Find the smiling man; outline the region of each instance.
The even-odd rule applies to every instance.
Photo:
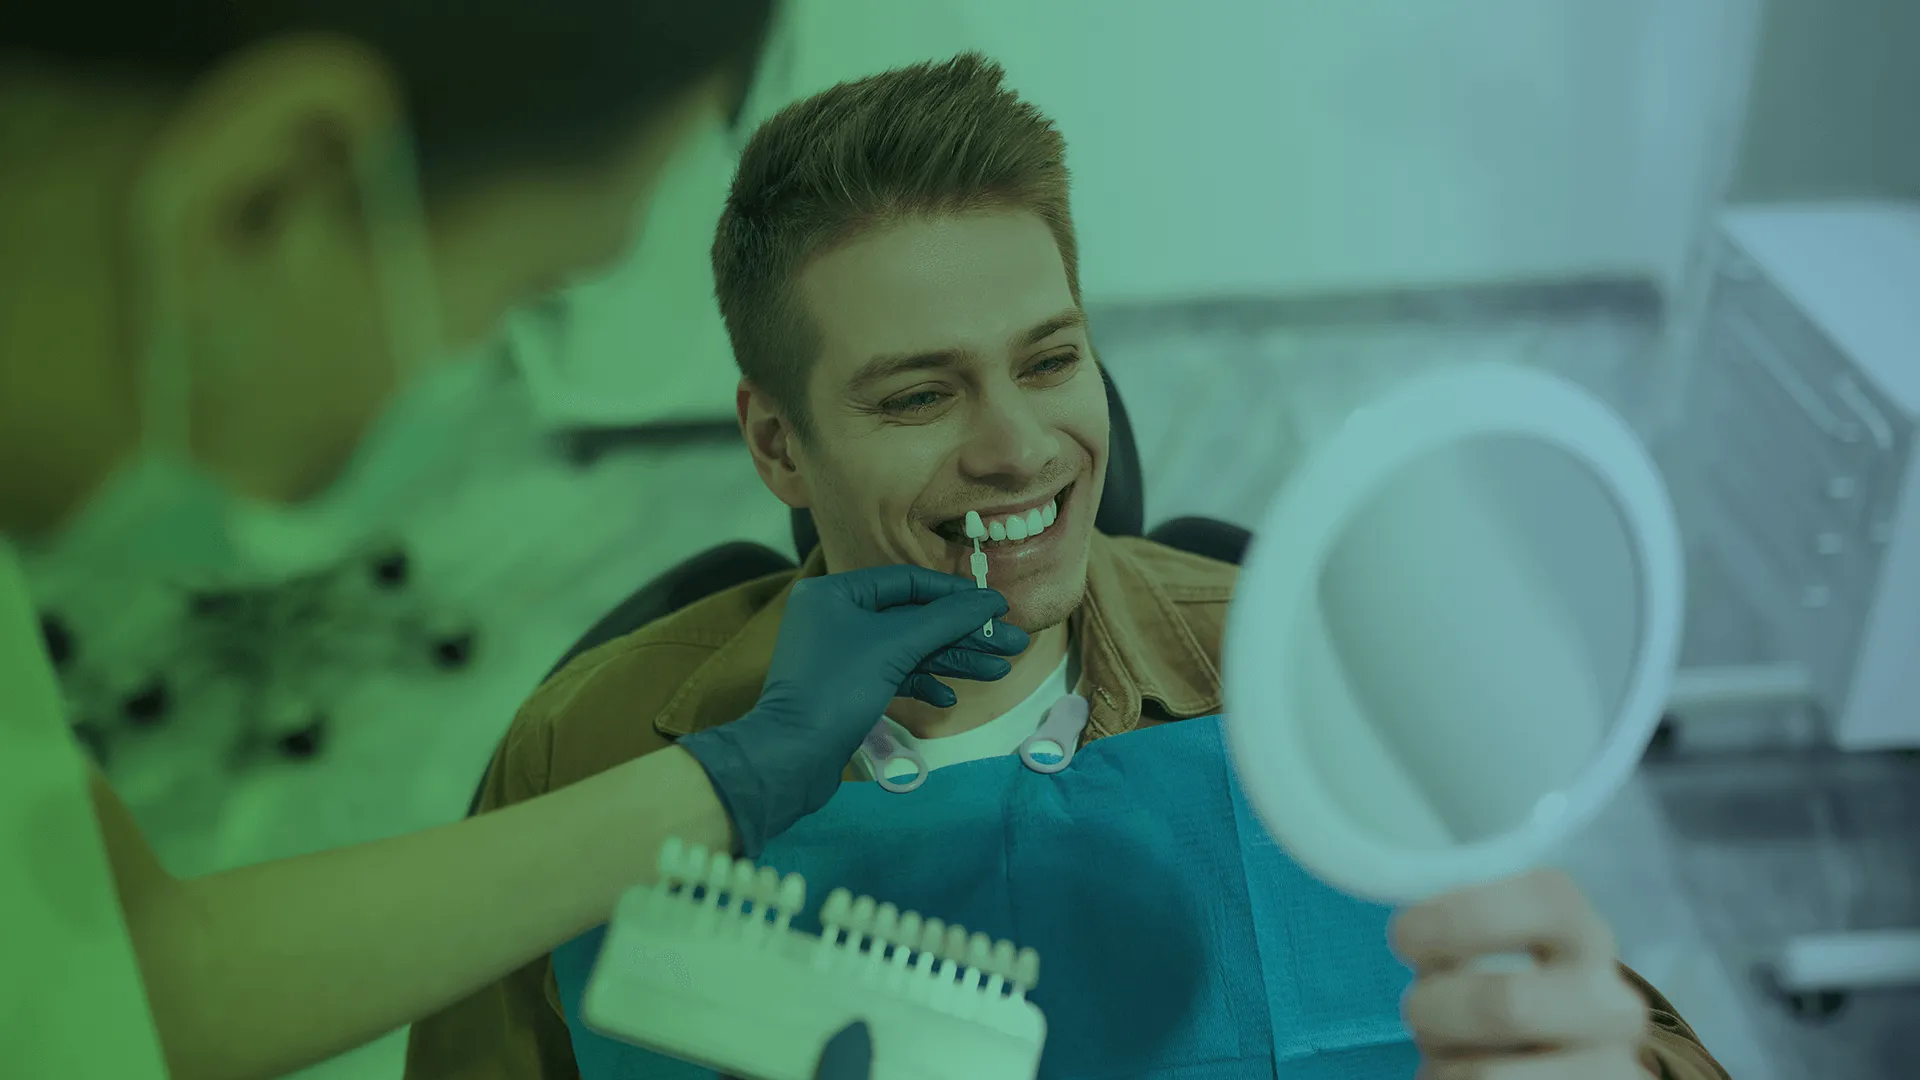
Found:
[[[1009,621],[1032,634],[1032,645],[999,683],[955,683],[957,704],[947,711],[903,699],[888,710],[888,727],[932,767],[1015,749],[1054,700],[1077,688],[1091,700],[1094,735],[1219,710],[1218,645],[1235,569],[1142,541],[1101,538],[1093,529],[1108,457],[1106,397],[1082,309],[1062,137],[1047,119],[1003,87],[1000,69],[975,55],[838,86],[773,119],[746,150],[713,250],[717,292],[743,376],[738,403],[743,430],[764,481],[785,504],[810,510],[821,542],[807,573],[911,562],[970,577],[973,546],[963,531],[970,510],[993,532],[984,544],[988,582],[1010,600]]]
[[[738,396],[742,424],[761,476],[782,502],[810,510],[820,537],[819,571],[909,562],[970,576],[973,544],[964,533],[969,512],[981,519],[987,581],[1010,600],[1009,622],[1028,631],[1033,643],[1000,683],[955,683],[957,705],[944,711],[917,701],[896,700],[887,717],[896,739],[918,751],[932,767],[1012,749],[1032,733],[1044,708],[1086,680],[1087,670],[1069,671],[1091,644],[1128,671],[1093,674],[1112,697],[1094,725],[1104,733],[1132,728],[1144,707],[1158,720],[1195,715],[1218,708],[1217,646],[1235,569],[1142,541],[1105,539],[1093,529],[1106,466],[1108,422],[1105,393],[1064,251],[1072,251],[1063,169],[1044,120],[1012,108],[1005,151],[951,164],[956,171],[893,211],[899,217],[817,251],[832,235],[784,240],[813,258],[781,275],[777,260],[755,263],[739,257],[780,224],[729,215],[716,250],[722,300],[746,377]],[[1112,617],[1095,628],[1076,618],[1088,597],[1090,571]],[[1134,705],[1141,685],[1163,692]],[[983,163],[1002,172],[969,175]]]
[[[897,698],[875,720],[932,769],[1011,754],[1039,731],[1051,705],[1074,693],[1089,703],[1084,741],[1221,712],[1221,639],[1236,568],[1136,538],[1105,537],[1094,528],[1109,454],[1106,396],[1081,301],[1062,138],[1047,119],[1003,87],[999,67],[973,54],[844,84],[790,107],[763,126],[746,149],[712,250],[717,295],[743,376],[736,403],[745,440],[767,488],[786,505],[810,510],[820,542],[801,568],[724,591],[580,657],[542,687],[517,718],[492,766],[480,805],[493,809],[575,782],[742,714],[761,692],[786,601],[798,578],[903,562],[974,576],[969,514],[979,516],[988,580],[1012,605],[1004,621],[1031,636],[1009,675],[993,683],[947,679],[955,698],[948,709]],[[567,1078],[582,1074],[551,963],[543,962],[413,1028],[408,1077]],[[1655,1018],[1658,1046],[1693,1047],[1692,1035],[1655,991],[1636,981]],[[849,782],[894,775],[862,749],[847,765]],[[1632,1054],[1639,1032],[1629,1024],[1624,1043]]]

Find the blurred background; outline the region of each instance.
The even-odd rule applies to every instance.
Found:
[[[1148,523],[1198,513],[1251,527],[1317,433],[1372,387],[1426,366],[1489,358],[1544,366],[1595,390],[1638,427],[1668,469],[1691,547],[1686,678],[1639,781],[1565,860],[1620,931],[1624,958],[1664,990],[1739,1080],[1885,1080],[1913,1074],[1920,946],[1900,928],[1920,925],[1920,685],[1899,682],[1919,648],[1920,574],[1920,472],[1909,463],[1920,376],[1920,321],[1900,317],[1920,290],[1920,144],[1910,120],[1920,89],[1920,4],[1882,0],[798,0],[749,105],[750,121],[837,81],[978,47],[1066,133],[1094,338],[1130,411],[1145,468]],[[79,728],[176,872],[187,874],[384,836],[458,818],[516,707],[575,639],[619,601],[677,561],[728,539],[791,550],[786,510],[762,488],[734,430],[732,365],[705,261],[736,144],[717,127],[682,154],[629,264],[523,319],[476,363],[446,373],[434,405],[459,417],[439,497],[381,547],[315,578],[256,593],[188,596],[45,559],[29,568]],[[304,1076],[397,1078],[402,1032]]]

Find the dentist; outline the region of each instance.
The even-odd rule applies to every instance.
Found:
[[[464,996],[601,921],[669,834],[750,854],[827,800],[873,718],[896,694],[951,705],[940,676],[998,679],[1026,638],[1010,626],[979,632],[1008,609],[999,594],[920,568],[892,567],[822,578],[795,591],[761,701],[739,721],[523,805],[410,836],[187,880],[163,869],[123,804],[73,743],[11,546],[61,545],[98,563],[186,575],[261,576],[380,517],[337,485],[391,403],[456,349],[484,340],[508,311],[622,255],[657,176],[684,132],[741,99],[776,0],[468,0],[456,6],[374,0],[156,0],[136,5],[26,0],[0,27],[0,1048],[0,1072],[21,1077],[235,1079],[278,1076],[350,1049]]]

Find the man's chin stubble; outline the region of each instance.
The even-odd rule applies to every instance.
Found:
[[[1085,587],[1083,583],[1078,595],[1070,604],[1058,605],[1051,604],[1045,605],[1048,610],[1041,613],[1038,618],[1028,620],[1022,612],[1016,611],[1009,614],[1015,617],[1014,624],[1018,626],[1030,636],[1037,636],[1067,623],[1071,618],[1085,603]]]

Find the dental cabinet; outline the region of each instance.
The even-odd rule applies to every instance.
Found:
[[[1920,417],[1920,204],[1830,203],[1730,209],[1721,218],[1704,330],[1684,401],[1697,537],[1718,557],[1779,642],[1804,666],[1810,695],[1827,721],[1829,738],[1843,750],[1920,746],[1920,466],[1914,461],[1916,417]]]

